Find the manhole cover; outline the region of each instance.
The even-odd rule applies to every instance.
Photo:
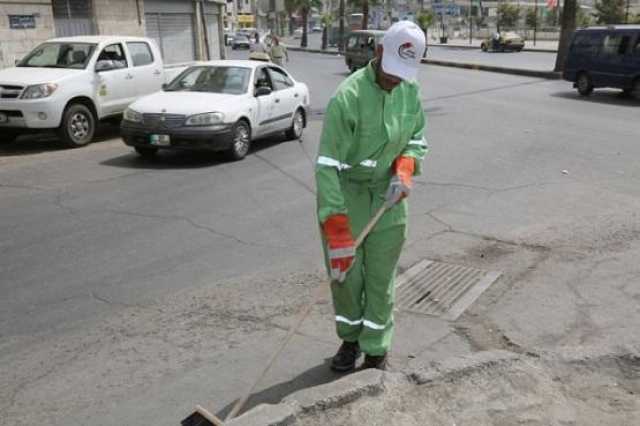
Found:
[[[396,288],[396,308],[400,310],[435,316],[451,321],[455,320],[494,282],[499,278],[502,272],[494,271],[487,271],[466,266],[426,260],[422,260],[398,277]]]

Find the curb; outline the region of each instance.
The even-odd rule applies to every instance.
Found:
[[[508,74],[541,78],[548,79],[561,79],[562,75],[560,72],[513,68],[479,64],[466,63],[429,59],[422,59],[422,63],[426,64],[467,69],[484,71]]]
[[[480,45],[471,45],[449,44],[432,44],[428,47],[437,47],[444,48],[461,49],[476,50],[480,50]],[[557,49],[550,49],[530,47],[526,47],[521,50],[525,52],[544,53],[557,53]]]
[[[261,404],[226,423],[225,426],[287,426],[300,424],[300,417],[344,406],[365,397],[374,397],[393,390],[409,386],[435,386],[441,383],[452,383],[467,376],[519,363],[530,364],[534,359],[545,364],[578,365],[596,362],[604,367],[615,365],[619,359],[627,359],[634,365],[640,364],[640,345],[624,345],[606,346],[566,347],[556,352],[546,351],[522,354],[501,350],[484,351],[465,356],[455,357],[408,371],[400,372],[385,372],[371,369],[358,372],[333,382],[297,391],[286,397],[278,404]]]
[[[515,75],[533,77],[547,79],[561,79],[563,74],[553,71],[546,71],[505,67],[449,61],[429,59],[422,59],[423,64],[460,68],[465,69],[485,71],[492,72]],[[286,46],[288,50],[293,51],[311,53],[322,54],[334,56],[341,56],[339,52],[326,50],[302,48],[300,47],[292,47]],[[457,48],[466,48],[464,47],[454,47]]]

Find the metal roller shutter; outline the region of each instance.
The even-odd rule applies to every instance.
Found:
[[[208,42],[209,40],[210,59],[213,60],[220,59],[220,53],[218,15],[216,14],[211,14],[207,13],[206,15]]]
[[[172,63],[187,62],[195,59],[195,46],[193,22],[193,14],[174,13],[170,14],[149,13],[145,14],[146,26],[146,33],[147,37],[154,39],[161,50],[164,62],[168,64]]]
[[[91,0],[53,0],[52,5],[56,36],[60,37],[95,34],[95,30],[92,17],[93,17]]]

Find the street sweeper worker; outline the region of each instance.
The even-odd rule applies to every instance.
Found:
[[[388,369],[388,355],[393,333],[394,282],[398,260],[407,234],[407,197],[412,186],[412,177],[421,173],[421,162],[428,150],[424,134],[425,118],[415,77],[426,42],[423,31],[412,22],[402,21],[391,26],[387,31],[372,62],[346,79],[339,87],[327,106],[315,172],[317,188],[317,212],[324,244],[326,264],[332,281],[331,286],[337,333],[342,343],[331,364],[333,370],[343,372],[353,370],[361,353],[366,354],[362,368]],[[385,204],[389,207],[356,252],[354,241],[378,209]]]

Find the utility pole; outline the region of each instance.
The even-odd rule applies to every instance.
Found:
[[[534,7],[534,17],[535,15],[534,24],[533,44],[533,46],[536,46],[537,25],[538,15],[538,0],[535,0]]]

